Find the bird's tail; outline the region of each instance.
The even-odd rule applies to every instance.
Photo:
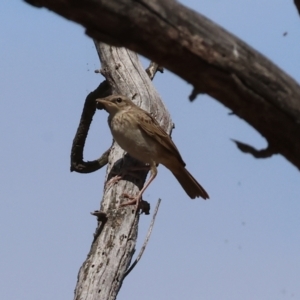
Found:
[[[173,174],[181,185],[182,187],[191,199],[195,199],[197,197],[201,197],[204,199],[209,199],[209,196],[205,190],[196,180],[188,171],[185,167],[181,166],[179,167],[181,168],[177,168],[176,171],[171,170]]]

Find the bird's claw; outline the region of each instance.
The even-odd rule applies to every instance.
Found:
[[[106,189],[110,188],[111,186],[119,182],[123,177],[123,175],[117,175],[113,177],[106,183]]]
[[[130,205],[134,205],[135,203],[135,211],[137,212],[141,211],[141,214],[144,213],[147,215],[151,214],[150,213],[150,204],[146,201],[142,200],[141,197],[137,196],[132,196],[126,193],[124,193],[121,195],[125,198],[131,199],[130,200],[121,204],[120,203],[120,207],[124,207]]]

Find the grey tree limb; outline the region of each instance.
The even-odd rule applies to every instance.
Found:
[[[103,299],[110,300],[115,299],[122,284],[125,273],[129,266],[135,250],[138,228],[139,214],[135,214],[135,208],[128,206],[120,209],[120,204],[123,200],[122,193],[135,195],[144,183],[147,174],[144,170],[136,177],[128,177],[111,186],[105,186],[100,209],[92,213],[97,217],[98,224],[89,253],[79,271],[77,284],[75,290],[74,300],[84,299],[88,300]],[[134,97],[133,101],[155,116],[159,123],[169,133],[172,126],[170,117],[157,93],[153,87],[152,83],[139,61],[137,55],[129,50],[122,48],[116,48],[101,43],[95,42],[96,47],[102,64],[101,72],[105,77],[113,93],[123,94],[130,98]],[[114,166],[120,162],[127,161],[121,164],[123,167],[135,166],[138,162],[124,155],[124,151],[115,143],[113,143],[108,158],[106,181],[110,176]]]
[[[202,15],[172,0],[84,0],[80,1],[66,0],[25,0],[39,7],[45,7],[59,14],[84,26],[88,35],[104,42],[117,46],[124,46],[147,57],[175,73],[193,85],[195,90],[199,93],[206,93],[219,101],[252,126],[265,138],[272,152],[281,154],[300,170],[300,85],[269,60],[242,41]]]

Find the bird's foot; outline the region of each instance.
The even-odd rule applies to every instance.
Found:
[[[119,205],[122,207],[130,205],[134,205],[135,204],[137,209],[138,205],[139,207],[139,202],[142,200],[140,195],[134,196],[130,195],[126,193],[124,193],[121,195],[125,198],[127,198],[130,200],[128,201],[127,201]]]
[[[122,174],[118,175],[116,175],[109,180],[106,184],[106,187],[104,188],[108,189],[109,188],[116,183],[117,183],[122,179],[124,175]]]
[[[128,195],[127,193],[123,193],[122,197],[126,198],[130,199],[130,200],[121,204],[120,203],[120,207],[124,207],[130,205],[135,205],[135,212],[137,212],[141,211],[141,214],[144,213],[147,215],[150,213],[150,204],[146,201],[142,200],[142,198],[140,195],[134,196]]]
[[[149,166],[143,166],[141,167],[132,167],[126,170],[122,170],[122,171],[118,173],[113,173],[116,174],[116,175],[109,180],[106,184],[106,187],[107,189],[117,183],[126,176],[130,176],[137,179],[140,179],[139,174],[135,173],[142,170],[148,170],[149,168]],[[133,198],[132,196],[131,198]]]

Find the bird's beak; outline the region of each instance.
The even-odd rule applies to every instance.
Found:
[[[108,106],[109,107],[111,102],[107,100],[104,98],[100,99],[96,99],[96,103],[99,103],[100,105],[100,107],[104,108],[106,111]]]

